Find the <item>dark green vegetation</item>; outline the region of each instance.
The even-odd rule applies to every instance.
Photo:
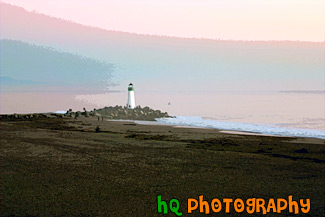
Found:
[[[161,194],[164,200],[176,198],[181,201],[181,211],[185,214],[187,206],[186,199],[190,197],[197,198],[202,194],[207,201],[218,198],[285,198],[292,194],[294,199],[311,198],[311,212],[302,216],[324,216],[324,191],[323,184],[325,180],[324,147],[324,140],[303,138],[288,138],[224,134],[220,133],[216,130],[186,128],[174,128],[166,126],[148,126],[125,122],[103,122],[93,118],[81,118],[77,120],[65,118],[43,118],[31,120],[0,120],[1,158],[1,197],[0,204],[1,216],[85,216],[163,216],[156,213],[156,197]],[[287,213],[266,216],[292,216]],[[233,212],[228,216],[247,216]],[[204,216],[195,211],[191,216]],[[257,214],[251,216],[262,216]]]

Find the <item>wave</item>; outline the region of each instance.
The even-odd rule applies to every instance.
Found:
[[[273,135],[293,137],[309,137],[316,138],[325,139],[325,131],[308,129],[284,128],[274,126],[266,125],[262,125],[246,123],[232,122],[228,122],[212,120],[207,120],[200,117],[195,117],[177,116],[174,118],[161,118],[156,120],[160,123],[171,125],[187,126],[205,128],[210,128],[224,130],[230,130],[256,133]]]

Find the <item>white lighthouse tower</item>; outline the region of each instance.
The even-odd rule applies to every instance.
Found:
[[[131,82],[128,87],[128,97],[127,108],[130,109],[134,109],[135,107],[135,97],[133,85]]]

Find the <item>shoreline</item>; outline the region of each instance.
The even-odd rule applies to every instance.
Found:
[[[106,121],[126,121],[133,122],[138,124],[147,125],[160,125],[171,126],[177,128],[184,128],[205,129],[213,129],[217,130],[222,133],[231,134],[252,135],[261,136],[265,136],[291,138],[312,138],[325,140],[325,132],[324,130],[324,135],[312,136],[306,135],[308,136],[300,135],[284,135],[273,133],[275,134],[260,132],[252,131],[237,129],[228,129],[215,127],[207,126],[206,127],[202,126],[181,125],[164,122],[159,122],[159,120],[152,121],[130,120],[123,120],[115,119],[111,120],[109,119]],[[273,127],[271,128],[278,129],[295,130],[303,132],[305,131],[308,132],[315,132],[322,133],[323,131],[315,129],[293,128],[289,128]],[[265,126],[257,124],[252,124],[255,126],[265,127]],[[217,123],[220,121],[205,119],[209,121],[214,121]],[[236,124],[235,122],[223,122],[226,123]],[[240,124],[244,124],[251,125],[251,124],[247,123],[237,123]],[[178,116],[174,116],[174,118],[180,117]],[[180,116],[183,117],[185,116]]]
[[[165,123],[169,125],[189,127],[194,127],[212,129],[216,129],[220,131],[229,131],[234,132],[249,133],[253,134],[274,136],[285,137],[300,137],[305,138],[305,137],[321,139],[325,140],[325,131],[317,129],[294,128],[288,127],[280,127],[272,125],[262,124],[258,124],[238,122],[234,122],[213,120],[207,119],[200,117],[175,116],[175,118],[167,120],[166,119],[159,123]]]
[[[16,114],[18,113],[10,114],[0,114],[0,119],[23,119],[46,118],[67,118],[94,117],[103,118],[109,121],[117,121],[132,122],[144,125],[162,125],[171,126],[179,128],[215,129],[223,133],[230,134],[253,135],[295,138],[313,138],[325,140],[325,131],[316,129],[294,128],[286,127],[288,128],[258,124],[246,123],[238,122],[220,121],[213,119],[208,119],[204,117],[178,116],[169,116],[167,112],[162,112],[159,110],[154,110],[148,107],[143,108],[139,107],[135,108],[135,113],[132,111],[137,119],[128,119],[128,110],[123,110],[121,106],[109,107],[109,109],[114,111],[110,113],[109,118],[98,113],[98,111],[107,109],[108,107],[99,110],[95,109],[93,111],[75,112],[69,110],[65,113],[62,111],[58,112],[36,113]],[[150,114],[145,113],[142,111],[151,112]],[[121,114],[122,119],[115,117],[119,117]],[[115,112],[118,111],[118,114]]]
[[[176,128],[180,128],[199,129],[213,129],[218,130],[219,133],[229,134],[244,135],[263,136],[279,137],[283,137],[294,138],[293,136],[283,136],[279,135],[265,134],[252,132],[244,131],[226,130],[214,128],[202,127],[189,126],[181,125],[175,125],[163,123],[156,121],[142,121],[124,120],[106,120],[109,121],[117,121],[133,122],[137,124],[143,125],[147,125],[156,126],[154,125],[170,126]],[[304,138],[303,136],[302,138]]]
[[[304,143],[309,143],[307,142],[323,145],[325,145],[325,139],[312,137],[307,137],[299,136],[301,137],[295,136],[283,136],[279,135],[263,134],[251,132],[244,131],[224,130],[215,128],[201,127],[186,126],[182,125],[177,125],[167,124],[155,121],[149,121],[127,120],[109,120],[111,119],[105,121],[110,122],[114,122],[120,124],[130,124],[130,125],[134,124],[134,126],[139,125],[141,125],[145,127],[165,127],[177,129],[194,130],[199,130],[203,132],[206,131],[211,133],[229,135],[239,136],[258,137],[256,138],[263,137],[267,137],[283,139],[290,139],[298,141]]]

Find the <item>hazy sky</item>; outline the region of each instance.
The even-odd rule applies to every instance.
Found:
[[[106,0],[6,0],[2,0],[4,2],[20,6],[30,11],[35,10],[38,12],[88,25],[99,27],[106,29],[145,34],[164,35],[185,37],[245,40],[289,40],[312,41],[324,41],[325,35],[325,0],[219,0]]]

